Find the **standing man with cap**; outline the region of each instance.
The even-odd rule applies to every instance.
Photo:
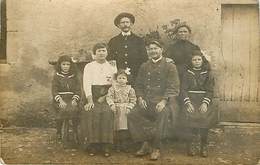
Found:
[[[142,156],[151,153],[151,160],[157,160],[160,156],[161,141],[165,136],[166,126],[168,121],[169,113],[171,107],[172,101],[179,93],[179,81],[178,74],[176,68],[174,64],[166,60],[162,55],[163,49],[161,44],[157,41],[151,41],[147,43],[146,47],[149,57],[152,57],[148,61],[141,65],[138,75],[136,79],[136,93],[138,100],[138,107],[133,111],[128,114],[128,126],[132,137],[135,142],[141,142],[142,146],[136,153],[137,156]]]
[[[110,40],[108,44],[109,50],[108,57],[107,55],[107,60],[110,61],[115,60],[118,69],[124,69],[131,72],[130,73],[132,78],[129,83],[133,85],[139,69],[142,63],[144,63],[148,59],[145,47],[145,44],[142,38],[138,36],[131,31],[131,28],[135,22],[135,18],[132,14],[124,12],[120,14],[115,18],[114,23],[121,31],[121,33]]]

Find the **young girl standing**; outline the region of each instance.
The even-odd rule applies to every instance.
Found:
[[[133,109],[136,104],[137,99],[135,94],[135,90],[130,86],[132,85],[127,85],[128,79],[128,75],[127,71],[123,70],[119,70],[117,74],[115,74],[115,80],[117,80],[113,83],[112,87],[109,88],[106,100],[112,111],[114,111],[115,117],[115,130],[117,150],[119,151],[122,150],[126,152],[128,151],[127,144],[128,146],[128,141],[130,136],[128,131],[127,122],[127,114]]]
[[[73,126],[73,130],[76,137],[77,135],[78,115],[79,109],[79,105],[81,94],[80,82],[79,81],[76,75],[76,71],[73,63],[70,57],[66,55],[59,57],[57,64],[56,65],[56,70],[52,83],[52,92],[54,105],[56,112],[56,117],[57,135],[58,139],[61,139],[61,130],[64,119],[72,119]]]
[[[208,131],[213,125],[216,121],[216,112],[211,108],[213,93],[214,80],[212,74],[208,68],[205,64],[202,53],[198,50],[193,50],[192,55],[191,62],[188,68],[184,73],[182,82],[181,87],[181,94],[184,104],[182,114],[183,119],[182,120],[184,125],[188,130],[190,134],[189,135],[187,147],[188,147],[188,155],[193,156],[196,154],[196,147],[195,140],[198,135],[200,135],[200,153],[202,157],[207,157],[208,153],[208,149],[207,145],[208,141]]]
[[[87,99],[87,103],[85,105],[85,111],[82,112],[81,117],[81,127],[83,131],[86,142],[90,144],[89,149],[89,155],[93,157],[98,150],[102,150],[106,157],[110,156],[110,146],[113,142],[113,123],[114,119],[113,117],[113,113],[110,108],[106,101],[106,95],[112,83],[112,77],[117,71],[116,67],[113,66],[106,61],[107,53],[107,45],[104,43],[97,43],[93,48],[93,53],[95,61],[87,64],[84,69],[83,80],[83,84],[85,95]]]

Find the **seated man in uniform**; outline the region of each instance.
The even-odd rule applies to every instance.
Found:
[[[151,151],[151,160],[157,160],[160,156],[161,141],[164,136],[170,109],[170,104],[169,100],[179,95],[179,80],[177,71],[175,65],[172,63],[167,61],[162,55],[163,49],[161,43],[155,40],[154,40],[147,43],[146,47],[148,55],[152,58],[141,65],[136,81],[136,93],[138,100],[138,107],[133,111],[128,114],[128,124],[131,136],[135,142],[141,142],[142,146],[136,153],[137,156],[141,156],[149,154]]]

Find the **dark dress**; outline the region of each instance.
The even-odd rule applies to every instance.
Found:
[[[77,118],[80,106],[81,90],[80,84],[79,80],[77,76],[73,74],[64,74],[56,72],[53,79],[52,83],[52,87],[53,103],[55,110],[56,114],[56,118],[57,120],[68,119]],[[67,105],[65,109],[61,110],[60,109],[58,105],[58,101],[61,97],[63,101],[65,101]],[[73,99],[77,100],[78,106],[74,107],[71,105]]]
[[[116,62],[118,70],[119,69],[123,69],[130,68],[131,75],[133,80],[129,80],[131,85],[134,85],[134,81],[137,75],[139,69],[142,63],[144,63],[148,58],[145,47],[145,44],[142,38],[133,33],[132,32],[130,36],[123,36],[120,32],[120,34],[114,37],[110,40],[108,44],[109,50],[107,58],[108,61],[113,60],[117,61]]]
[[[188,65],[190,64],[193,50],[200,50],[199,46],[196,45],[187,40],[177,40],[176,42],[170,45],[169,46],[166,52],[166,56],[169,58],[173,59],[177,68],[177,69],[179,76],[180,81],[182,81],[182,76],[185,71],[186,70]],[[206,63],[208,63],[206,59]],[[203,58],[205,58],[204,55]]]
[[[185,127],[194,128],[210,128],[215,124],[217,119],[217,115],[216,111],[212,108],[212,102],[213,92],[214,80],[211,72],[207,71],[189,69],[184,72],[183,79],[181,87],[181,96],[183,105],[184,105],[181,112],[181,122]],[[195,112],[191,113],[187,112],[185,104],[189,103],[189,102],[194,106],[195,110]],[[202,103],[206,103],[208,106],[208,110],[206,113],[202,113],[199,111],[199,107],[200,107]]]
[[[112,85],[93,85],[92,88],[94,107],[92,110],[85,112],[87,111],[82,111],[81,116],[81,126],[86,139],[85,139],[87,143],[113,143],[113,113],[110,109],[110,108],[106,102],[100,103],[97,100],[99,97],[104,96],[107,94],[108,90],[111,86]]]

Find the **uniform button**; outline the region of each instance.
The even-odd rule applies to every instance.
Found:
[[[125,64],[127,64],[127,61],[125,61]]]
[[[128,55],[126,52],[125,56],[127,57]]]
[[[128,48],[128,46],[126,45],[123,47]]]
[[[150,81],[150,79],[147,80]]]
[[[146,73],[149,75],[150,75],[150,72]]]
[[[160,85],[157,86],[160,87]]]

